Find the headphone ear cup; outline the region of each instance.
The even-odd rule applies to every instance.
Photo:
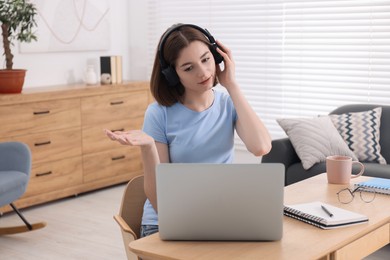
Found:
[[[218,48],[217,44],[212,44],[211,48],[210,49],[213,56],[215,60],[216,64],[219,64],[224,60],[221,54],[217,51],[217,46]]]
[[[175,70],[175,69],[170,66],[168,66],[162,70],[162,74],[163,74],[167,81],[169,86],[176,86],[180,81],[178,76]]]

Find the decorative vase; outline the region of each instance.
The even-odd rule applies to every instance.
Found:
[[[11,70],[0,70],[0,93],[6,94],[13,93],[21,93],[24,83],[25,76],[26,72],[26,70],[22,69],[13,69]]]
[[[84,80],[87,85],[93,85],[97,84],[97,76],[94,70],[93,66],[88,66],[84,76]]]

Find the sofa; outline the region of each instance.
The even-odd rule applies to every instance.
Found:
[[[303,165],[289,137],[278,139],[272,141],[272,148],[270,152],[262,157],[262,162],[267,163],[283,163],[285,167],[285,184],[286,186],[313,176],[326,172],[326,164],[324,160],[315,164],[308,169],[304,169]],[[329,115],[341,115],[347,113],[361,112],[371,110],[378,107],[382,108],[380,120],[379,134],[380,153],[386,161],[381,164],[377,162],[359,160],[365,165],[365,171],[363,176],[369,176],[385,178],[390,178],[390,110],[390,106],[369,104],[352,104],[339,107],[329,113]],[[353,169],[355,174],[358,170],[357,167]]]

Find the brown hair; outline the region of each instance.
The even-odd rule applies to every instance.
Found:
[[[163,49],[164,58],[165,62],[175,68],[180,51],[194,41],[199,41],[203,42],[210,47],[210,42],[203,33],[198,30],[188,26],[182,26],[170,33],[164,44]],[[175,86],[169,86],[167,81],[161,71],[161,67],[159,57],[158,49],[157,47],[150,83],[150,89],[153,96],[159,105],[170,106],[182,100],[185,90],[184,86],[180,82]],[[158,47],[161,43],[161,42],[164,37],[165,33],[178,25],[173,25],[161,36]]]

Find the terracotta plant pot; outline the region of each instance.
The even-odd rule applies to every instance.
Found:
[[[6,94],[9,93],[21,93],[23,87],[26,71],[27,70],[21,69],[15,69],[11,70],[0,70],[0,93]]]

